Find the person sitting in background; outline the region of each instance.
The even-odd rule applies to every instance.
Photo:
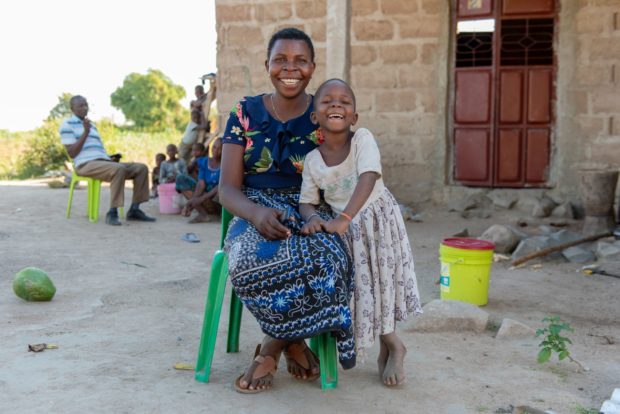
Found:
[[[188,175],[196,180],[198,176],[198,166],[197,162],[199,158],[204,157],[208,155],[205,145],[201,143],[195,143],[192,147],[192,157],[188,165]]]
[[[151,175],[152,175],[151,198],[157,198],[158,196],[157,186],[160,184],[159,177],[162,162],[165,160],[165,155],[161,153],[157,153],[155,157],[156,165],[153,169]]]
[[[166,152],[169,158],[169,159],[162,162],[160,169],[159,178],[160,184],[169,183],[175,183],[177,175],[182,174],[187,175],[187,165],[184,159],[175,158],[178,152],[176,145],[172,144],[169,144],[166,149]]]
[[[212,221],[208,214],[219,214],[221,211],[221,205],[219,204],[218,189],[221,162],[222,148],[222,140],[218,137],[213,140],[212,147],[212,157],[202,157],[198,159],[199,172],[198,181],[196,188],[187,205],[187,210],[186,214],[189,215],[193,209],[198,210],[198,215],[189,221],[189,223],[198,223]]]
[[[175,188],[177,192],[183,194],[186,199],[190,199],[192,197],[198,181],[199,169],[198,163],[201,158],[206,158],[207,154],[204,145],[200,143],[195,143],[192,149],[193,157],[187,169],[189,174],[178,174],[175,183]],[[186,204],[180,213],[187,218],[190,214],[190,210]]]
[[[146,165],[139,163],[125,163],[115,162],[108,156],[96,127],[87,117],[89,107],[86,98],[77,94],[70,99],[70,107],[74,115],[62,123],[59,130],[62,142],[73,161],[76,169],[75,171],[79,176],[95,178],[110,183],[111,198],[110,203],[110,209],[106,215],[106,223],[115,226],[121,225],[118,214],[118,208],[124,206],[124,195],[125,181],[130,178],[133,182],[133,194],[131,206],[126,216],[127,220],[153,222],[156,218],[149,217],[139,208],[140,204],[149,200],[149,190],[148,169]]]
[[[206,121],[200,109],[193,109],[191,112],[191,121],[189,122],[179,145],[179,152],[180,158],[184,159],[187,163],[190,160],[192,145],[198,142],[202,143],[204,140],[203,136],[207,128]]]

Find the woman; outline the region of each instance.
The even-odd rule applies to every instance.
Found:
[[[351,260],[341,237],[325,233],[303,236],[298,233],[303,223],[297,209],[304,158],[318,143],[317,126],[310,121],[313,97],[305,91],[315,69],[313,45],[309,37],[299,29],[287,28],[277,32],[270,39],[265,67],[274,87],[273,93],[246,98],[235,105],[229,118],[224,135],[220,189],[220,202],[237,217],[231,223],[225,244],[229,265],[229,273],[235,292],[256,318],[266,336],[248,370],[234,382],[236,390],[245,393],[255,393],[271,387],[280,352],[284,352],[289,372],[298,379],[315,380],[319,373],[318,360],[306,345],[304,339],[332,330],[337,340],[340,362],[345,369],[354,367],[355,359],[349,304],[352,292],[352,269]],[[328,219],[331,210],[324,204],[317,212]]]

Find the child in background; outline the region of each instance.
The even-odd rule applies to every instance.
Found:
[[[151,194],[151,198],[157,198],[158,196],[157,186],[160,184],[159,177],[161,165],[165,159],[165,155],[161,153],[157,153],[155,157],[156,165],[152,171],[152,181]]]
[[[161,163],[159,178],[160,184],[169,183],[175,182],[177,175],[182,174],[187,175],[187,165],[185,160],[176,158],[178,151],[176,145],[172,144],[169,144],[166,149],[166,152],[169,158],[165,161]]]
[[[339,79],[331,79],[322,84],[316,92],[312,120],[319,124],[324,143],[306,155],[303,170],[303,181],[300,197],[300,211],[305,223],[301,230],[302,235],[323,231],[347,235],[350,242],[355,269],[355,287],[353,313],[356,348],[358,352],[371,346],[379,335],[380,349],[378,360],[379,375],[386,386],[397,386],[405,381],[404,364],[406,347],[395,331],[396,322],[404,320],[411,314],[421,313],[421,308],[412,253],[403,219],[396,200],[384,185],[381,175],[380,154],[375,139],[369,130],[361,128],[354,133],[349,129],[357,122],[358,116],[355,109],[355,95],[347,83]],[[320,202],[320,190],[324,191],[325,200],[332,208],[335,218],[323,219],[314,207]]]
[[[203,157],[198,159],[199,175],[198,183],[194,192],[187,205],[190,213],[192,209],[196,209],[199,214],[188,222],[193,223],[208,222],[212,220],[207,214],[218,214],[222,211],[219,203],[218,190],[221,163],[222,145],[221,138],[218,137],[213,140],[211,147],[212,153],[212,157]]]
[[[198,176],[198,164],[197,162],[199,158],[208,156],[208,154],[204,144],[202,143],[195,143],[192,147],[192,157],[188,165],[188,175],[196,180]]]
[[[179,174],[176,178],[176,191],[182,194],[188,200],[192,198],[198,182],[199,170],[199,163],[202,158],[207,159],[207,153],[205,147],[202,143],[195,143],[192,148],[192,153],[193,157],[188,166],[188,174]],[[192,209],[186,204],[182,209],[181,214],[182,216],[189,217]]]
[[[188,163],[190,158],[193,144],[197,143],[202,143],[204,139],[204,135],[207,128],[206,122],[200,110],[196,109],[191,111],[191,121],[189,122],[179,145],[179,156]]]

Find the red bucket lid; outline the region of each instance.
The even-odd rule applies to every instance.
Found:
[[[489,241],[471,238],[445,238],[442,243],[443,245],[455,248],[471,250],[492,250],[495,248],[495,244]]]

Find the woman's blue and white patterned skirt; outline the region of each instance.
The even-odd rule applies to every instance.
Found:
[[[347,245],[339,235],[321,232],[307,237],[298,233],[303,224],[298,209],[299,189],[257,189],[247,188],[243,191],[250,200],[260,205],[288,212],[295,220],[289,225],[292,234],[288,239],[271,241],[264,238],[250,222],[237,217],[232,220],[226,237],[224,249],[228,256],[229,274],[236,294],[255,317],[264,333],[278,339],[293,340],[312,337],[320,333],[330,331],[335,335],[341,364],[346,369],[355,366],[355,351],[351,315],[349,304],[354,290],[353,266]],[[331,219],[331,211],[327,205],[318,207],[318,213],[326,220]]]

